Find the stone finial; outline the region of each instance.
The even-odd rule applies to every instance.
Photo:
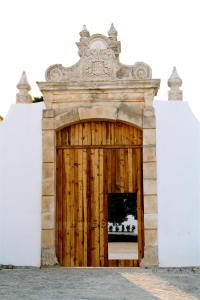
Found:
[[[19,91],[20,92],[16,94],[16,103],[32,103],[32,98],[30,94],[29,96],[29,92],[31,89],[31,87],[29,83],[28,84],[27,76],[25,71],[23,71],[21,78],[19,82],[16,87],[17,87]]]
[[[178,89],[181,87],[182,83],[182,81],[180,77],[177,72],[176,67],[173,67],[173,70],[171,75],[168,81],[168,85],[170,88],[170,90],[168,92],[168,100],[183,100],[183,94],[182,90]]]
[[[109,38],[114,39],[116,40],[117,38],[118,33],[114,26],[114,24],[112,23],[108,32],[108,34]]]
[[[90,36],[90,34],[88,30],[87,29],[86,25],[84,24],[82,29],[80,33],[80,37],[83,38],[89,38]]]

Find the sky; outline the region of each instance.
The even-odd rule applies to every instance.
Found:
[[[100,33],[106,35],[112,22],[118,32],[118,38],[121,42],[121,48],[120,61],[125,64],[133,64],[138,61],[146,62],[151,66],[153,77],[161,79],[161,85],[156,100],[167,100],[168,89],[167,81],[171,74],[173,66],[177,67],[178,72],[183,81],[182,87],[184,100],[188,102],[195,116],[200,120],[200,97],[199,93],[200,69],[200,0],[194,0],[86,0],[75,0],[71,1],[65,0],[0,0],[0,115],[5,117],[11,104],[15,103],[17,90],[16,86],[21,76],[22,71],[26,71],[31,88],[31,96],[40,96],[40,92],[35,81],[44,81],[45,70],[51,65],[59,63],[66,67],[76,63],[79,59],[77,46],[75,44],[79,39],[79,33],[85,23],[90,34]]]

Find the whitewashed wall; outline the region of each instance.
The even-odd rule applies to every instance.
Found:
[[[40,249],[41,241],[40,235],[41,221],[40,219],[41,211],[40,205],[41,199],[41,116],[44,103],[36,104],[18,104],[12,106],[5,120],[0,125],[0,219],[0,264],[10,264],[20,266],[40,266]]]
[[[155,101],[155,106],[157,122],[157,150],[158,172],[158,212],[159,256],[160,266],[195,266],[200,265],[200,128],[199,123],[193,115],[187,103],[180,101]],[[40,266],[41,230],[41,163],[42,159],[41,130],[41,118],[43,103],[36,104],[18,104],[12,106],[6,119],[0,125],[0,264],[11,264],[19,266]]]
[[[158,237],[159,249],[159,258],[160,266],[167,267],[190,266],[200,266],[200,125],[192,113],[187,103],[180,101],[155,101],[155,107],[157,122],[157,133],[158,189],[158,227],[159,233]]]

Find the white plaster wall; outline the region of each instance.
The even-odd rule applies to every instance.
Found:
[[[41,173],[42,150],[41,125],[43,102],[36,104],[20,104],[12,105],[6,119],[0,125],[0,244],[0,264],[10,264],[20,266],[40,266],[41,238]]]
[[[199,123],[195,118],[186,102],[176,101],[155,101],[155,107],[157,123],[157,146],[158,176],[158,229],[159,257],[160,267],[200,266],[200,163],[200,128]],[[41,125],[41,116],[44,103],[36,104],[18,104],[12,106],[6,119],[0,125],[0,264],[11,264],[19,266],[40,266],[41,232],[41,168],[42,164]]]
[[[158,193],[158,234],[159,256],[159,262],[161,267],[200,266],[200,127],[199,123],[192,113],[187,103],[180,101],[155,101],[155,108],[157,123],[157,159]]]

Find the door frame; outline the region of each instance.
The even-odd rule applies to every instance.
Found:
[[[65,127],[83,121],[102,120],[123,122],[131,125],[140,127],[143,132],[143,165],[142,169],[143,173],[143,192],[144,214],[144,257],[140,265],[143,266],[154,266],[158,265],[158,249],[157,226],[157,187],[156,164],[156,130],[154,108],[151,106],[142,106],[141,111],[141,116],[132,114],[131,118],[127,119],[126,115],[120,114],[120,106],[118,109],[118,114],[112,114],[107,110],[106,106],[100,109],[92,105],[88,115],[88,107],[82,108],[81,115],[78,111],[78,108],[71,107],[64,113],[57,112],[53,109],[45,109],[43,112],[42,127],[43,160],[42,165],[43,169],[42,176],[42,219],[41,242],[41,257],[42,265],[53,265],[57,263],[55,251],[55,218],[56,188],[56,181],[55,177],[56,171],[56,152],[55,131]]]

